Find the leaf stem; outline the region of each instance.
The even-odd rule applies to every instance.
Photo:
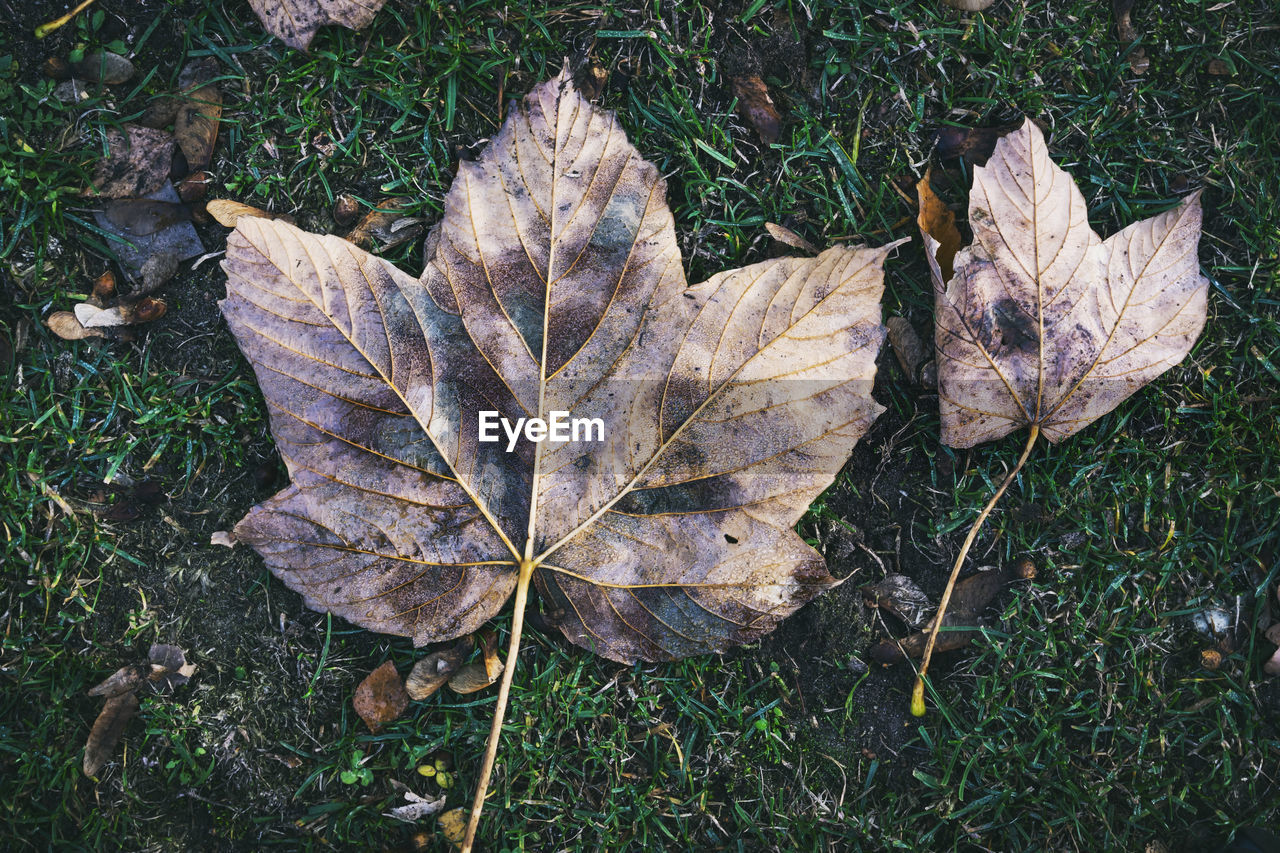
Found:
[[[536,564],[527,558],[521,562],[513,607],[513,618],[508,651],[480,775],[461,849],[462,853],[471,853],[494,765],[512,682],[517,663],[529,587]]]
[[[939,631],[961,568],[978,532],[998,501],[1024,465],[1039,435],[1039,426],[1032,423],[1026,445],[1016,465],[1005,477],[972,526],[956,559],[933,622],[912,693],[911,713],[919,718],[925,714],[924,682]]]

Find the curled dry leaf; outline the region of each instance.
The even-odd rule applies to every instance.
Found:
[[[250,5],[266,30],[292,48],[306,50],[320,26],[335,24],[355,30],[361,29],[371,22],[386,0],[250,0]]]
[[[424,700],[439,690],[462,665],[471,647],[470,640],[463,640],[446,648],[432,653],[417,662],[414,666],[405,682],[405,690],[413,701]]]
[[[907,377],[913,381],[917,379],[920,367],[930,355],[922,340],[908,320],[902,317],[891,317],[886,322],[888,340],[901,367]]]
[[[765,228],[772,238],[777,241],[810,254],[817,254],[821,251],[802,236],[790,229],[776,223],[766,222]]]
[[[80,340],[88,338],[100,338],[105,337],[105,333],[99,328],[86,328],[73,312],[66,311],[53,312],[44,322],[52,332],[63,340]]]
[[[148,682],[153,690],[160,693],[167,692],[186,683],[195,672],[195,666],[186,661],[184,652],[178,646],[167,644],[154,644],[150,647],[148,657],[149,663]]]
[[[769,93],[768,87],[758,75],[732,78],[733,95],[738,99],[738,109],[743,118],[749,122],[764,143],[771,144],[779,139],[781,127],[781,117]]]
[[[488,669],[483,661],[474,661],[459,668],[454,675],[449,678],[447,683],[450,689],[456,693],[463,695],[467,695],[487,688],[495,682],[502,669],[502,662],[497,663],[498,672],[495,676],[490,674]]]
[[[127,123],[120,128],[111,128],[106,131],[108,154],[97,163],[92,181],[94,190],[85,191],[86,195],[96,194],[111,198],[126,198],[149,195],[160,189],[168,179],[174,148],[174,139],[168,133]]]
[[[1117,32],[1120,41],[1127,43],[1133,41],[1137,38],[1137,34],[1132,24],[1131,15],[1135,0],[1112,0],[1112,9],[1116,20]]]
[[[147,668],[139,666],[127,666],[120,669],[108,678],[96,685],[88,691],[88,696],[96,696],[111,697],[135,690],[147,679],[149,672]]]
[[[1052,443],[1077,433],[1187,355],[1206,319],[1208,280],[1200,275],[1197,254],[1201,216],[1198,192],[1173,210],[1134,224],[1103,241],[1089,226],[1085,200],[1068,174],[1051,161],[1040,130],[1028,120],[1020,130],[1002,139],[987,166],[976,168],[968,210],[974,244],[953,253],[954,235],[924,212],[940,208],[926,181],[921,183],[921,223],[934,282],[943,442],[962,449],[1003,437],[1018,428],[1036,426]],[[955,274],[944,275],[954,256]]]
[[[357,713],[369,728],[376,734],[386,724],[398,718],[408,705],[409,699],[400,676],[392,661],[386,661],[366,677],[357,688],[353,697],[353,706]]]
[[[424,798],[411,791],[405,791],[404,796],[407,801],[405,805],[393,807],[385,816],[409,823],[413,823],[425,817],[436,814],[443,810],[446,803],[446,797],[442,796],[436,799]]]
[[[275,219],[276,215],[256,207],[228,199],[216,199],[208,202],[206,206],[207,212],[220,224],[229,228],[234,228],[239,220],[246,217],[251,218]]]
[[[881,408],[870,397],[879,345],[883,262],[891,248],[835,247],[814,258],[778,258],[687,286],[661,176],[627,141],[614,116],[584,101],[563,72],[519,103],[477,161],[462,163],[445,203],[445,218],[426,239],[427,268],[418,279],[336,237],[311,235],[279,222],[241,218],[227,245],[228,295],[221,309],[256,373],[292,483],[237,524],[232,535],[260,551],[271,570],[313,607],[425,645],[476,631],[514,595],[514,622],[493,731],[499,733],[531,583],[562,617],[557,626],[569,640],[616,661],[663,660],[716,651],[758,638],[833,583],[821,556],[791,529],[809,505],[833,480]],[[480,776],[486,785],[497,743],[493,735]]]
[[[130,690],[108,698],[102,710],[96,719],[86,743],[83,756],[82,768],[85,776],[94,777],[109,760],[127,724],[138,712],[140,705],[135,692]]]

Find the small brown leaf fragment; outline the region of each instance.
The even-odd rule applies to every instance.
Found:
[[[1132,73],[1139,76],[1145,74],[1151,64],[1144,48],[1139,47],[1130,53],[1130,68]]]
[[[955,215],[934,192],[931,185],[932,171],[931,166],[917,185],[919,208],[917,223],[926,237],[926,243],[930,237],[936,243],[934,247],[927,247],[927,258],[935,276],[935,289],[938,281],[946,282],[952,279],[954,259],[962,244],[962,238],[955,223]]]
[[[598,58],[592,57],[585,67],[577,74],[575,80],[582,95],[587,99],[593,101],[597,100],[603,92],[607,83],[609,75],[608,69],[600,62]]]
[[[305,51],[319,28],[329,24],[336,24],[355,30],[361,29],[371,22],[386,0],[249,0],[250,5],[266,30],[290,47]]]
[[[1034,561],[1027,557],[1023,557],[1014,562],[1011,568],[1013,577],[1023,580],[1032,580],[1036,578],[1037,574],[1037,567]]]
[[[490,680],[496,680],[500,675],[503,669],[503,664],[498,654],[497,632],[491,627],[486,627],[479,632],[479,639],[485,671]]]
[[[55,335],[64,340],[80,340],[88,338],[98,338],[105,337],[105,333],[101,329],[95,328],[86,328],[79,320],[74,313],[66,311],[53,312],[46,320],[45,323]]]
[[[734,96],[738,101],[738,109],[740,114],[755,130],[763,142],[770,144],[776,142],[780,135],[781,117],[774,104],[766,85],[757,74],[732,78],[731,84]]]
[[[86,302],[74,306],[75,316],[86,329],[144,324],[158,319],[164,315],[167,307],[163,301],[150,297],[124,300],[115,306],[106,309],[98,308]]]
[[[386,724],[398,718],[408,705],[409,697],[394,663],[386,661],[366,677],[357,688],[353,697],[353,705],[357,713],[370,729],[376,734]]]
[[[821,251],[802,236],[784,226],[771,222],[765,222],[765,229],[774,240],[797,249],[808,254],[817,254]]]
[[[920,367],[929,355],[929,351],[909,321],[902,317],[890,317],[886,322],[887,336],[898,362],[908,379],[915,381]]]
[[[1200,650],[1200,664],[1203,668],[1211,671],[1215,671],[1220,668],[1223,661],[1223,654],[1217,649],[1212,648]]]
[[[134,690],[144,682],[147,676],[147,672],[144,668],[136,666],[127,666],[121,668],[109,677],[89,690],[87,696],[101,696],[109,698]]]
[[[391,248],[417,236],[422,231],[421,227],[416,225],[418,220],[406,220],[403,209],[411,204],[411,200],[406,198],[392,198],[380,202],[377,207],[368,211],[359,223],[347,236],[348,241],[364,249],[372,248],[376,241],[384,250]],[[402,220],[410,227],[402,227]]]
[[[1004,136],[1018,129],[1021,125],[1016,123],[989,127],[979,127],[971,128],[947,126],[938,129],[934,141],[936,155],[942,160],[958,158],[973,166],[984,165],[991,155],[998,140]]]
[[[113,85],[124,83],[131,79],[137,73],[134,65],[125,57],[106,51],[96,51],[87,55],[81,60],[72,65],[75,75],[80,78],[88,81]]]
[[[119,740],[127,724],[139,711],[139,701],[133,691],[128,691],[109,698],[95,721],[87,740],[84,752],[82,767],[84,774],[88,777],[94,777],[110,759]]]
[[[208,173],[203,171],[196,171],[179,181],[175,187],[181,200],[186,203],[202,200],[207,193],[211,179]]]
[[[174,119],[174,135],[192,171],[202,171],[209,166],[217,136],[222,107],[222,95],[216,82],[210,82],[217,72],[216,63],[209,58],[190,63],[182,72],[182,78],[191,81],[184,86],[183,95]]]
[[[1221,59],[1215,58],[1209,61],[1207,65],[1207,73],[1213,76],[1232,76],[1234,72],[1228,64]]]
[[[110,269],[102,273],[94,282],[92,286],[90,301],[100,306],[115,297],[117,286],[116,276]]]
[[[453,676],[447,682],[450,689],[459,694],[466,695],[482,690],[492,685],[496,680],[497,676],[491,676],[483,661],[474,661],[459,668]],[[500,660],[498,664],[500,674],[502,665]]]
[[[166,132],[127,123],[121,128],[109,128],[106,132],[108,150],[106,156],[98,161],[92,181],[93,189],[84,191],[85,196],[95,194],[110,198],[130,198],[148,195],[160,189],[167,179],[174,148],[174,138]]]
[[[276,215],[256,207],[228,199],[216,199],[208,202],[205,209],[219,224],[229,228],[234,228],[239,220],[244,217],[268,219],[275,219]]]
[[[167,644],[153,644],[148,651],[149,669],[147,678],[153,690],[157,692],[167,692],[186,683],[195,671],[195,666],[186,661],[184,652],[178,646]]]
[[[471,645],[470,640],[465,640],[428,655],[417,662],[405,682],[406,693],[415,701],[422,701],[437,692],[450,678],[464,662]]]

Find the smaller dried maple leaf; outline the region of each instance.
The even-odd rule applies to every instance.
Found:
[[[1030,121],[999,141],[986,167],[976,167],[968,209],[974,242],[959,250],[952,220],[924,180],[920,185],[920,221],[935,287],[936,342],[943,442],[962,449],[1005,436],[1022,426],[1036,426],[1052,443],[1069,437],[1109,411],[1156,376],[1179,362],[1190,350],[1205,324],[1208,280],[1199,273],[1197,253],[1202,218],[1198,192],[1172,210],[1134,224],[1103,241],[1090,227],[1084,198],[1069,175],[1051,161],[1040,130]],[[942,272],[953,265],[955,272],[947,279]]]

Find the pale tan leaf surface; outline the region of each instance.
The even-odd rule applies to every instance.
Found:
[[[337,238],[311,235],[279,222],[242,218],[228,241],[226,317],[260,381],[292,484],[237,524],[232,536],[259,549],[274,572],[315,606],[377,630],[410,636],[420,644],[468,634],[492,616],[512,592],[521,563],[565,617],[559,625],[569,639],[616,660],[664,659],[717,650],[756,638],[832,583],[821,557],[790,529],[808,505],[833,479],[881,408],[869,398],[879,344],[883,261],[891,248],[834,248],[815,258],[780,258],[686,286],[661,177],[629,144],[614,116],[587,103],[562,73],[519,103],[476,162],[461,163],[440,223],[427,238],[427,268],[418,280]],[[478,412],[493,410],[511,421],[558,411],[600,420],[604,441],[531,442],[479,441]]]
[[[267,31],[279,38],[287,45],[296,49],[306,50],[320,26],[335,24],[356,30],[368,25],[386,0],[249,0],[250,5]]]
[[[1089,226],[1085,201],[1068,174],[1052,163],[1039,128],[1027,120],[1021,129],[1001,139],[986,166],[975,169],[968,214],[975,241],[954,255],[955,274],[944,282],[945,252],[940,237],[922,217],[922,227],[934,277],[940,402],[944,443],[967,448],[1034,424],[1055,443],[1082,429],[1187,355],[1205,322],[1208,281],[1199,272],[1197,256],[1201,216],[1198,193],[1175,209],[1127,227],[1104,242]]]

